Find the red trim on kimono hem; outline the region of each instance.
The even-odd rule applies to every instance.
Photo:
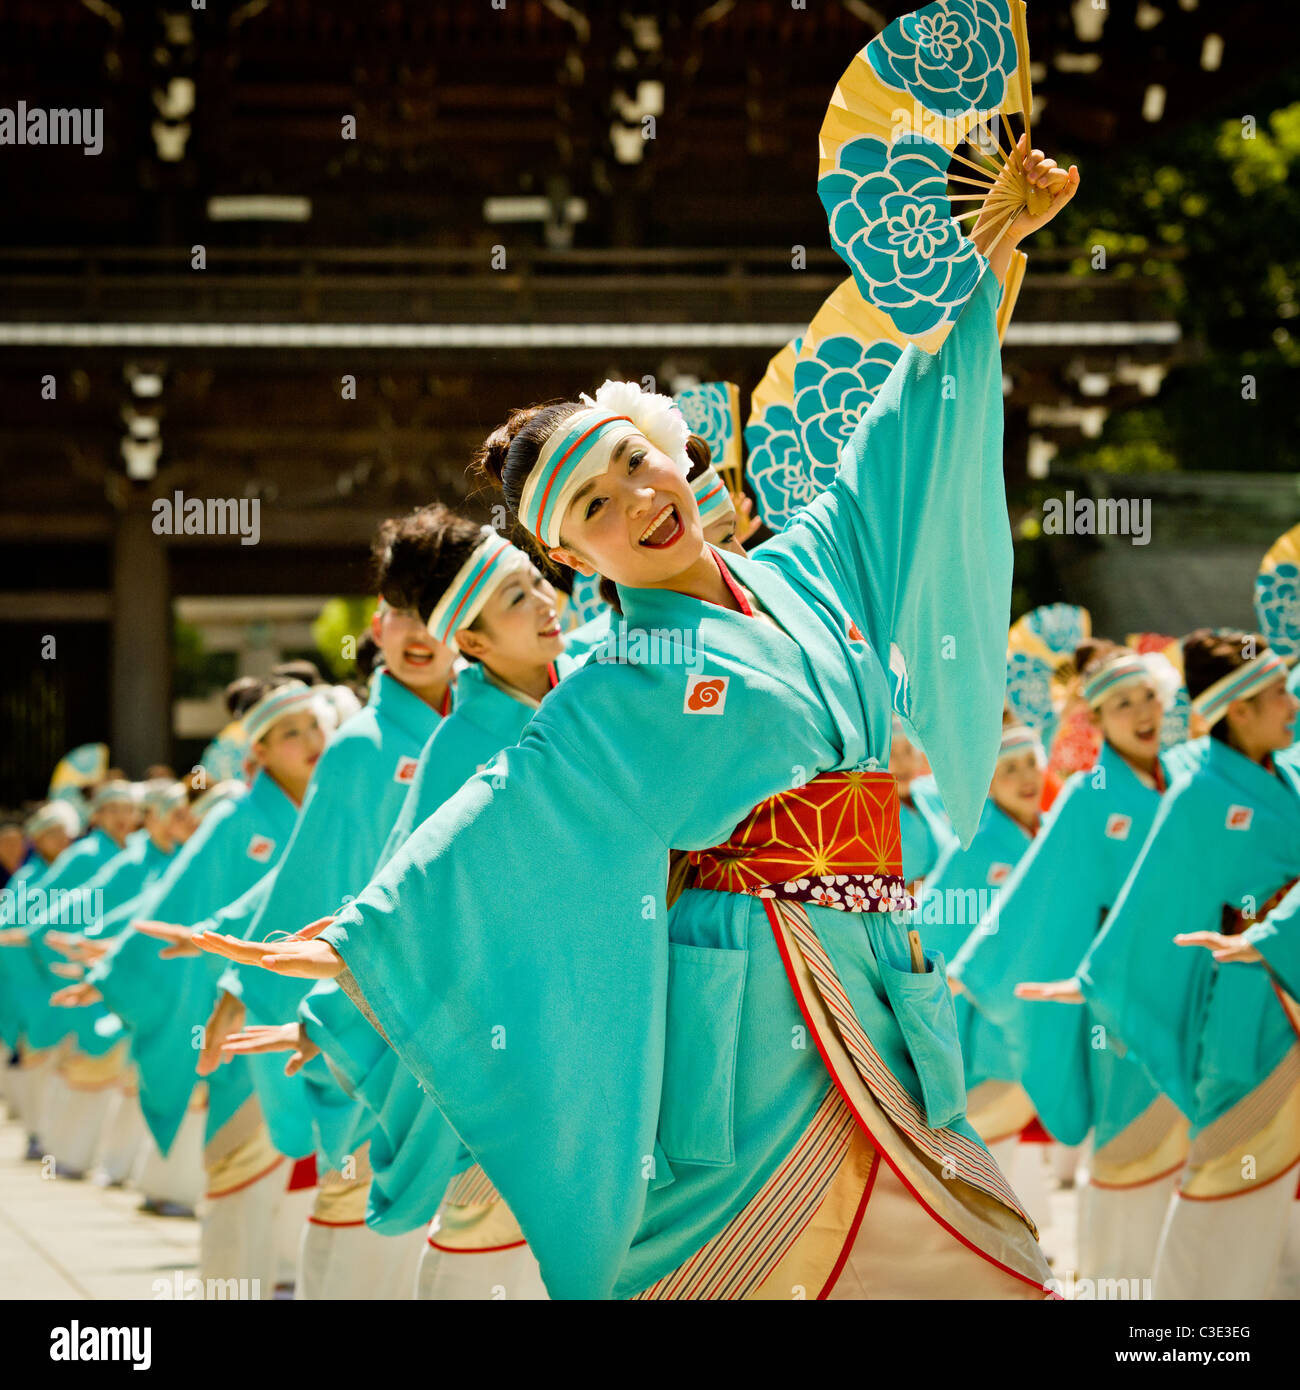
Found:
[[[1185,1160],[1181,1160],[1173,1166],[1153,1176],[1135,1183],[1123,1184],[1101,1182],[1090,1177],[1088,1185],[1102,1190],[1113,1191],[1125,1191],[1136,1190],[1158,1182],[1180,1171],[1185,1165]]]
[[[225,1189],[220,1192],[209,1191],[205,1192],[205,1199],[212,1200],[218,1200],[243,1190],[264,1178],[286,1161],[285,1156],[281,1155],[274,1160],[270,1165],[251,1177],[233,1187]]]
[[[761,900],[773,930],[774,938],[796,1000],[832,1082],[840,1092],[855,1119],[898,1179],[920,1205],[938,1224],[963,1245],[1005,1273],[1051,1297],[1060,1298],[1042,1284],[1004,1264],[969,1240],[932,1209],[879,1142],[840,1084],[796,983],[792,964],[780,930],[780,923],[773,917],[774,907],[771,900]]]
[[[505,1244],[487,1247],[469,1248],[456,1248],[438,1244],[431,1236],[427,1236],[427,1243],[433,1248],[441,1252],[456,1255],[469,1255],[493,1253],[497,1253],[526,1246],[527,1242],[523,1239]]]
[[[879,1169],[880,1161],[880,1152],[877,1148],[873,1154],[872,1164],[864,1190],[840,1254],[827,1280],[817,1296],[817,1300],[826,1300],[836,1284],[856,1240],[861,1223],[864,1217]]]
[[[1299,1155],[1290,1165],[1272,1178],[1257,1184],[1249,1190],[1240,1192],[1220,1194],[1211,1196],[1198,1196],[1190,1195],[1180,1190],[1175,1194],[1179,1200],[1202,1202],[1215,1202],[1249,1196],[1278,1181],[1292,1171],[1300,1162]]]
[[[309,1215],[306,1219],[308,1224],[324,1227],[341,1228],[361,1227],[366,1224],[364,1219],[352,1221],[328,1221]]]

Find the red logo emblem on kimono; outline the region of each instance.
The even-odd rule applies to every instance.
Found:
[[[847,627],[847,636],[850,641],[857,642],[862,642],[866,640],[853,620],[849,619]]]
[[[696,714],[721,715],[724,710],[729,677],[718,677],[690,676],[687,682],[684,712]]]
[[[1226,821],[1226,829],[1246,831],[1250,827],[1253,817],[1253,808],[1237,805],[1231,805],[1228,811]]]
[[[263,863],[268,862],[275,847],[275,842],[267,837],[260,835],[254,835],[250,840],[246,851],[249,858],[256,862]]]
[[[994,886],[1002,884],[1010,874],[1012,866],[1004,863],[995,863],[990,867],[987,880],[989,884]]]
[[[1117,840],[1126,840],[1131,827],[1131,817],[1120,813],[1112,813],[1108,818],[1104,834],[1109,838]]]
[[[399,758],[394,775],[394,781],[401,784],[409,784],[414,781],[415,776],[418,765],[418,759],[408,755],[404,755]]]

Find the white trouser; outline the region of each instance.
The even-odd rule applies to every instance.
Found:
[[[1256,1190],[1217,1200],[1190,1200],[1180,1195],[1174,1198],[1162,1232],[1155,1266],[1154,1293],[1155,1299],[1266,1299],[1278,1274],[1289,1230],[1296,1185],[1295,1168]]]
[[[317,1187],[303,1188],[292,1192],[283,1190],[288,1178],[281,1176],[281,1196],[276,1206],[273,1221],[273,1233],[275,1257],[275,1284],[285,1286],[294,1286],[297,1278],[305,1225],[316,1201]],[[288,1166],[291,1173],[294,1165],[291,1159]]]
[[[273,1299],[277,1278],[276,1224],[280,1206],[292,1195],[285,1191],[287,1164],[282,1161],[266,1174],[221,1197],[206,1197],[199,1206],[200,1232],[199,1275],[205,1280],[247,1280],[260,1299]]]
[[[204,1189],[203,1151],[207,1113],[203,1109],[191,1107],[187,1110],[166,1158],[161,1155],[151,1135],[147,1135],[138,1156],[132,1181],[134,1186],[148,1200],[155,1203],[169,1202],[192,1210],[196,1208]]]
[[[16,1079],[15,1094],[18,1104],[19,1117],[29,1135],[39,1138],[45,1118],[47,1092],[50,1079],[56,1074],[60,1048],[51,1047],[36,1055],[39,1060],[34,1065],[30,1064],[32,1054],[27,1052],[24,1066],[14,1069]]]
[[[1269,1296],[1275,1300],[1294,1301],[1300,1298],[1300,1200],[1293,1200],[1290,1205],[1287,1234],[1275,1281]]]
[[[502,1250],[470,1251],[449,1251],[437,1249],[426,1239],[420,1256],[415,1297],[427,1301],[488,1300],[535,1301],[549,1299],[535,1256],[525,1243]]]
[[[1174,1172],[1142,1185],[1123,1188],[1098,1187],[1089,1182],[1080,1189],[1078,1213],[1078,1271],[1081,1278],[1138,1280],[1153,1279],[1160,1238],[1181,1173]]]
[[[1069,1146],[1055,1141],[1050,1147],[1049,1164],[1053,1177],[1059,1186],[1066,1187],[1072,1186],[1076,1179],[1076,1172],[1084,1156],[1084,1145]]]
[[[41,1139],[46,1150],[54,1156],[59,1169],[77,1177],[90,1169],[115,1090],[113,1085],[81,1090],[70,1085],[57,1070],[46,1083],[46,1104]]]
[[[397,1237],[379,1234],[363,1224],[327,1225],[308,1219],[303,1232],[296,1298],[304,1300],[409,1300],[413,1297],[417,1268],[425,1242],[423,1229]]]
[[[116,1186],[126,1181],[132,1174],[141,1148],[148,1134],[137,1096],[122,1086],[113,1087],[113,1095],[104,1121],[94,1163],[96,1180]]]

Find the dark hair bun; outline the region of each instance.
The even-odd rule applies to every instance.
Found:
[[[1237,630],[1200,628],[1183,639],[1182,647],[1185,683],[1190,696],[1194,699],[1211,685],[1245,664],[1248,649],[1257,655],[1269,650],[1268,643],[1263,637]]]
[[[1124,650],[1120,645],[1107,639],[1093,636],[1086,638],[1075,648],[1073,659],[1075,670],[1080,677],[1089,675],[1103,664]]]

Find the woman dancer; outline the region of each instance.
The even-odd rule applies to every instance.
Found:
[[[1266,923],[1300,873],[1300,760],[1292,746],[1300,702],[1286,689],[1286,664],[1256,635],[1202,629],[1183,643],[1185,676],[1194,709],[1212,726],[1198,764],[1166,794],[1119,899],[1077,973],[1082,995],[1110,1033],[1120,1039],[1191,1122],[1188,1160],[1161,1236],[1155,1271],[1156,1298],[1266,1297],[1282,1260],[1300,1153],[1300,1055],[1294,1000],[1263,971],[1220,969],[1208,953],[1178,949],[1174,938],[1206,932],[1236,937],[1251,923]],[[1078,998],[1068,984],[1038,990],[1039,997]]]
[[[1150,1279],[1164,1216],[1186,1153],[1186,1120],[1089,1010],[1048,1009],[1016,995],[1016,981],[1060,978],[1073,973],[1113,905],[1159,807],[1169,773],[1159,753],[1162,704],[1150,665],[1140,656],[1114,644],[1090,639],[1074,655],[1081,693],[1104,740],[1095,768],[1071,775],[1035,841],[1005,884],[993,920],[969,938],[949,969],[981,1016],[1000,1029],[1016,1059],[1016,1073],[1046,1130],[1061,1143],[1077,1146],[1092,1130],[1093,1151],[1078,1213],[1079,1273],[1086,1278]]]
[[[423,1250],[417,1288],[423,1298],[489,1297],[499,1287],[512,1299],[545,1296],[535,1262],[511,1216],[409,1071],[332,980],[318,984],[300,1005],[301,1024],[249,1029],[227,1042],[227,1053],[294,1050],[306,1061],[322,1049],[329,1065],[366,1106],[372,1121],[369,1155],[373,1176],[366,1223],[386,1235],[422,1234],[453,1175],[456,1189],[440,1209]],[[523,552],[445,508],[434,507],[427,535],[430,553],[419,591],[403,596],[427,624],[434,638],[458,652],[466,662],[458,677],[456,708],[429,740],[378,867],[387,862],[417,827],[500,749],[516,743],[544,696],[577,665],[565,655],[553,588]]]
[[[958,1053],[945,979],[884,907],[901,895],[897,796],[884,764],[892,727],[890,660],[908,676],[898,698],[923,741],[959,833],[972,835],[998,748],[1010,562],[1001,474],[1001,377],[993,310],[1010,251],[1005,235],[952,333],[935,358],[909,348],[844,451],[837,482],[752,560],[707,548],[686,474],[684,421],[632,386],[603,390],[593,408],[571,404],[517,413],[509,447],[489,464],[528,531],[566,565],[612,580],[630,631],[660,640],[647,664],[592,662],[548,699],[523,738],[426,821],[370,888],[315,939],[275,947],[206,942],[311,977],[342,975],[434,1097],[519,1221],[552,1296],[784,1297],[801,1290],[1041,1297],[1046,1268],[1022,1211],[963,1116]],[[697,851],[699,886],[686,890],[669,924],[663,890],[669,845]],[[1013,242],[1059,211],[1078,181],[1032,153],[1029,178],[1056,193],[1047,213],[1012,225]],[[801,862],[791,821],[807,833],[836,801],[855,816]],[[419,925],[399,940],[385,902]],[[916,536],[943,535],[943,546],[917,547]]]

